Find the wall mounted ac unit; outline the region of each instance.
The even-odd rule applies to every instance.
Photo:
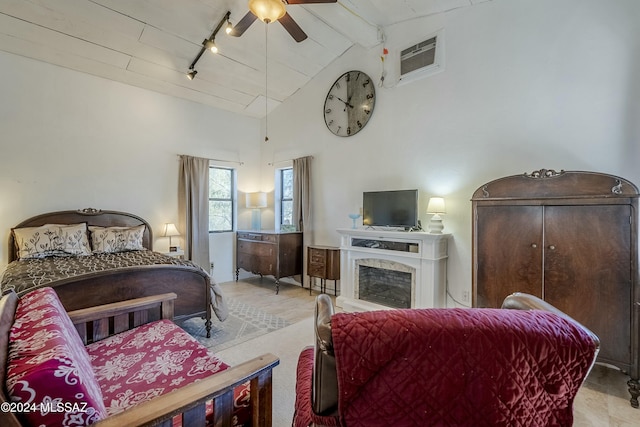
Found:
[[[442,30],[436,34],[430,36],[426,39],[420,42],[401,50],[399,57],[399,85],[416,79],[425,77],[444,70],[443,39]]]

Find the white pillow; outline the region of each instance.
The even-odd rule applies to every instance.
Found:
[[[143,237],[145,229],[145,224],[133,227],[109,227],[89,226],[89,230],[91,234],[91,243],[94,253],[113,253],[137,250],[143,250]]]
[[[26,227],[13,229],[14,239],[17,250],[18,259],[27,259],[42,258],[50,256],[60,256],[91,255],[91,250],[87,236],[87,227],[86,223],[80,223],[78,224],[47,224],[37,227]]]

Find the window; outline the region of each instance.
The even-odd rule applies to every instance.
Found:
[[[291,168],[279,169],[280,174],[279,178],[280,188],[279,188],[281,197],[280,200],[280,218],[281,230],[286,231],[295,231],[296,227],[293,223],[293,169]]]
[[[233,169],[223,168],[211,166],[209,169],[209,232],[229,232],[234,230],[235,205],[234,201],[235,189],[235,174]]]

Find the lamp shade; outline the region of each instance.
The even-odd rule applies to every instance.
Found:
[[[263,208],[267,207],[267,194],[263,192],[256,192],[252,193],[246,193],[246,208]]]
[[[442,214],[446,213],[445,204],[445,202],[443,198],[439,197],[431,197],[428,203],[427,212],[429,214]]]
[[[165,237],[179,236],[180,234],[175,225],[176,224],[170,223],[166,223],[163,232],[162,236]]]
[[[264,22],[268,23],[276,21],[285,15],[286,11],[285,6],[281,0],[249,0],[249,8],[254,15]]]

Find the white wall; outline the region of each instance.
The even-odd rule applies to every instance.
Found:
[[[454,234],[449,247],[449,291],[458,302],[471,286],[471,196],[475,189],[492,179],[541,169],[588,170],[620,175],[640,185],[638,162],[640,76],[640,2],[629,0],[494,0],[434,17],[414,20],[386,29],[389,54],[385,64],[389,69],[399,50],[436,31],[444,29],[446,63],[445,72],[395,88],[391,77],[384,88],[379,87],[374,114],[366,128],[351,138],[334,137],[325,127],[321,108],[328,90],[336,78],[350,69],[363,70],[376,80],[380,77],[382,47],[368,51],[354,47],[269,116],[270,141],[262,153],[263,179],[273,175],[269,162],[313,154],[313,187],[314,241],[319,244],[340,244],[336,229],[351,226],[347,215],[360,207],[363,191],[419,188],[423,225],[429,220],[425,212],[428,197],[437,195],[446,197],[445,232]]]
[[[7,242],[10,228],[28,217],[46,212],[90,207],[131,212],[148,220],[155,232],[155,250],[167,250],[169,239],[159,237],[164,222],[178,222],[177,191],[179,154],[245,162],[242,166],[232,163],[222,163],[218,165],[238,168],[238,184],[240,188],[251,186],[260,176],[256,173],[259,156],[259,121],[153,92],[106,80],[0,51],[0,222],[0,272],[7,264]],[[212,235],[211,249],[216,268],[213,276],[219,281],[231,280],[233,260],[233,234]]]

